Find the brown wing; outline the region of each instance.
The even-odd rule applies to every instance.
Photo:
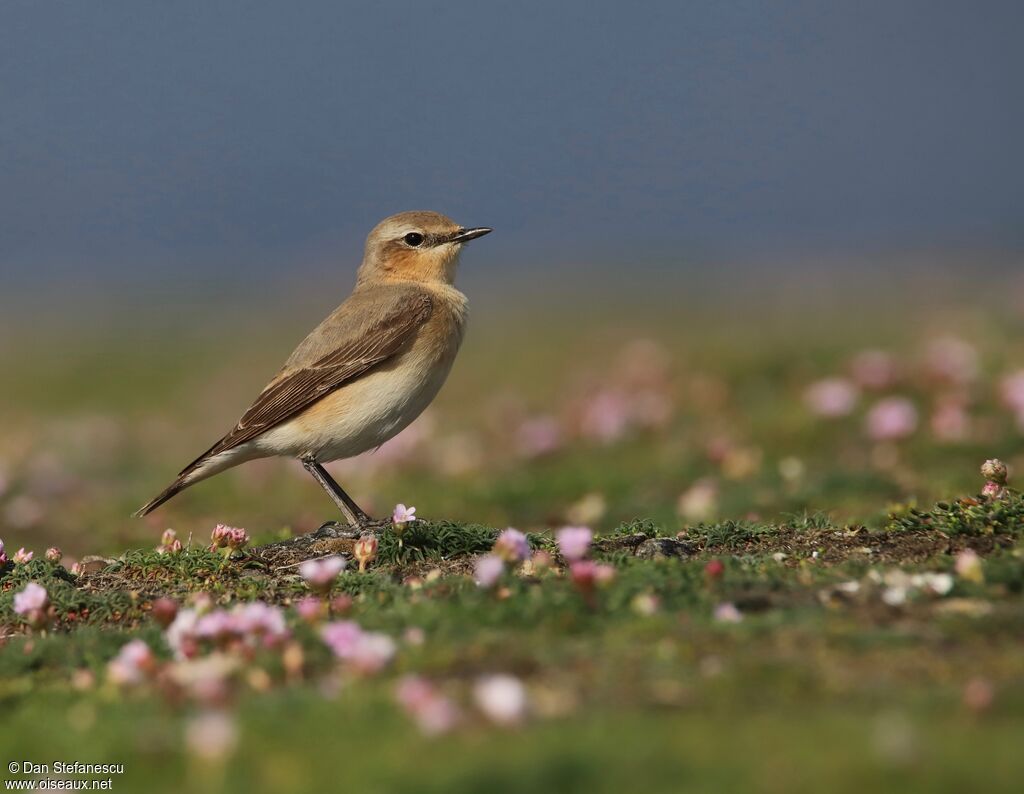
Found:
[[[332,391],[362,375],[398,352],[432,313],[433,304],[429,295],[420,292],[398,302],[355,338],[345,340],[333,351],[306,365],[285,371],[267,386],[239,421],[235,428],[198,459],[197,463],[210,456],[230,449],[252,439],[305,409]]]

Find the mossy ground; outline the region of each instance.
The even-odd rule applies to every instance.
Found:
[[[589,604],[558,569],[531,576],[508,576],[498,591],[479,589],[466,574],[474,555],[492,545],[495,529],[424,522],[405,535],[402,553],[386,529],[378,563],[366,573],[345,572],[334,590],[354,598],[347,617],[397,637],[410,627],[422,628],[426,642],[402,647],[392,671],[334,687],[329,653],[309,651],[301,678],[288,678],[267,659],[265,673],[233,696],[242,736],[240,750],[223,765],[205,763],[182,751],[182,728],[193,709],[150,694],[118,692],[103,684],[106,663],[130,637],[143,637],[164,657],[169,653],[148,613],[153,598],[206,592],[222,605],[258,597],[288,606],[309,592],[294,568],[266,569],[257,549],[235,561],[199,548],[172,555],[135,551],[78,580],[45,560],[8,568],[1,583],[0,619],[15,627],[10,594],[28,580],[43,582],[54,599],[56,624],[46,636],[8,635],[0,652],[0,698],[5,704],[1,743],[13,758],[123,761],[128,768],[120,790],[309,790],[326,787],[378,790],[618,791],[641,779],[650,790],[745,790],[852,790],[870,786],[918,790],[961,789],[1012,790],[1024,769],[1013,744],[1021,738],[1016,720],[1023,706],[1024,556],[1019,522],[996,523],[983,532],[955,533],[925,513],[912,526],[903,518],[876,532],[807,517],[781,525],[747,522],[696,525],[680,536],[646,521],[623,526],[595,542],[595,556],[615,565],[618,576]],[[446,737],[422,738],[390,694],[397,676],[415,671],[464,701],[477,676],[498,671],[518,675],[531,692],[532,715],[522,727],[501,730],[476,717]],[[903,605],[886,605],[871,570],[948,572],[959,549],[977,549],[984,557],[984,582],[957,580],[947,595],[915,593]],[[997,695],[981,710],[964,703],[965,686],[982,679]],[[644,560],[633,553],[650,537],[667,537],[669,555]],[[716,622],[712,610],[722,602],[736,603],[744,617],[739,624]],[[722,577],[709,578],[704,566],[712,558],[725,562]],[[86,669],[98,682],[82,692],[74,687]],[[1021,500],[1013,495],[997,514],[1013,515]],[[555,550],[549,535],[535,535],[532,545]],[[656,597],[656,610],[637,609],[641,598]],[[296,630],[315,648],[317,639],[298,622]],[[862,583],[856,594],[837,586],[852,581]]]

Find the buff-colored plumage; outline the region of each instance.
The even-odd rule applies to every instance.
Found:
[[[143,516],[183,489],[245,461],[268,456],[290,456],[320,463],[354,456],[386,442],[413,421],[434,398],[448,376],[464,334],[468,299],[453,286],[458,257],[464,242],[487,233],[490,229],[465,229],[444,216],[433,212],[407,212],[385,219],[369,234],[354,293],[305,338],[233,429],[187,467],[170,486],[137,513]]]

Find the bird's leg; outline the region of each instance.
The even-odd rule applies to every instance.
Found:
[[[317,481],[324,489],[343,513],[350,525],[360,528],[368,527],[374,522],[338,484],[323,467],[311,456],[300,458],[303,466]]]

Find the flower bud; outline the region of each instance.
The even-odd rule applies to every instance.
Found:
[[[365,571],[367,564],[373,562],[377,557],[379,542],[376,536],[369,534],[365,534],[358,539],[355,543],[353,551],[353,555],[359,564],[359,572]]]
[[[1006,485],[1008,476],[1008,468],[1006,464],[998,459],[989,459],[984,462],[981,468],[981,473],[986,479],[999,485]]]

